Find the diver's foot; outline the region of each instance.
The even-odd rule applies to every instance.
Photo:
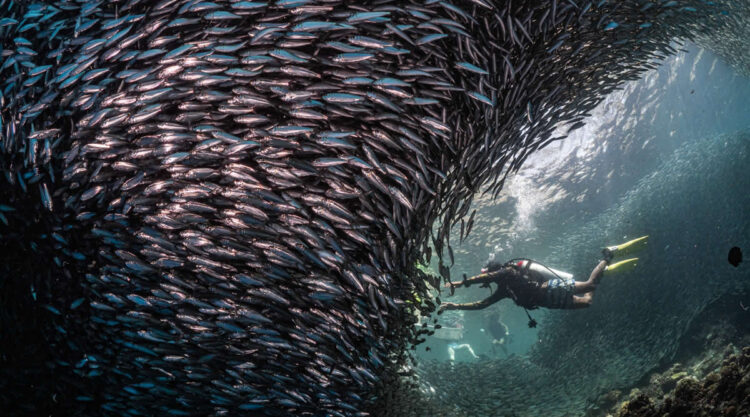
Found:
[[[648,244],[648,235],[646,235],[621,244],[607,247],[602,250],[602,253],[605,261],[609,264],[615,256],[619,257],[642,250]]]
[[[632,258],[630,259],[623,260],[607,266],[604,271],[605,273],[622,272],[626,272],[631,270],[636,267],[638,262],[638,258]]]

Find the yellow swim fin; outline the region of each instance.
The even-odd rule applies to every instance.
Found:
[[[631,258],[629,259],[623,260],[613,264],[609,265],[605,268],[605,272],[624,272],[632,270],[636,267],[638,262],[638,258]]]
[[[614,257],[617,257],[636,252],[644,248],[648,241],[648,235],[646,235],[615,246],[610,246],[604,249],[603,252],[605,259],[610,260]]]

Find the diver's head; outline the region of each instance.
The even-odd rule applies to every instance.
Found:
[[[504,263],[500,261],[493,258],[489,261],[481,271],[482,273],[493,272],[498,270],[502,268],[504,264]]]

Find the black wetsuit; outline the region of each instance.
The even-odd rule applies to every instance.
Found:
[[[475,284],[494,284],[498,286],[491,295],[483,300],[471,303],[464,303],[460,304],[446,303],[443,307],[448,310],[458,309],[463,310],[476,310],[483,309],[505,298],[511,298],[518,305],[528,309],[534,309],[540,306],[543,301],[543,292],[539,289],[543,282],[538,280],[533,275],[526,272],[514,264],[505,264],[489,263],[488,272],[461,282],[452,282],[451,285],[455,287],[463,285],[468,286]]]

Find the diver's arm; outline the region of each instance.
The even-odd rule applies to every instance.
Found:
[[[498,289],[491,295],[483,300],[475,302],[469,303],[443,303],[440,308],[440,310],[478,310],[483,309],[497,302],[506,297],[506,294]]]
[[[457,287],[462,285],[469,286],[475,284],[492,283],[497,281],[500,275],[502,275],[504,271],[502,270],[492,272],[480,274],[469,278],[463,281],[455,281],[448,283],[444,284],[445,287],[451,287],[449,286]]]

